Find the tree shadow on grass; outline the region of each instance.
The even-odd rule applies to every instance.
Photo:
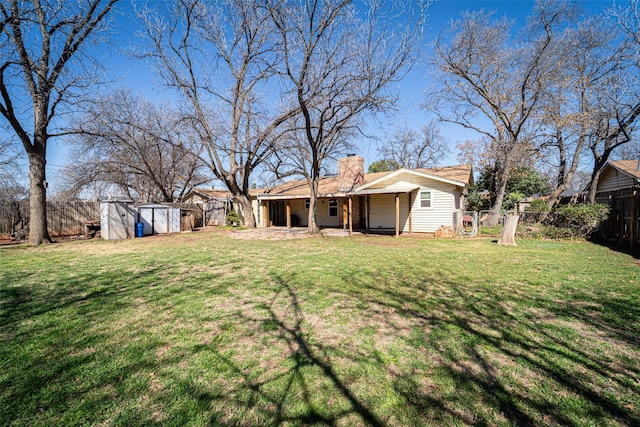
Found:
[[[356,275],[346,275],[342,278],[358,291],[358,297],[375,307],[383,307],[410,319],[421,335],[420,346],[439,376],[436,386],[426,387],[419,381],[426,379],[406,370],[396,376],[395,388],[418,413],[429,414],[429,419],[444,421],[451,418],[470,424],[493,424],[502,419],[518,425],[560,424],[577,425],[587,422],[618,422],[630,425],[639,425],[640,373],[632,361],[620,362],[615,353],[604,354],[609,346],[620,346],[623,353],[638,357],[637,322],[638,303],[634,301],[581,296],[581,302],[602,307],[599,313],[574,307],[569,301],[560,301],[555,297],[538,295],[533,299],[525,293],[502,291],[497,283],[494,288],[473,286],[474,278],[453,274],[443,266],[441,277],[457,277],[456,282],[439,279],[418,284],[400,279],[392,284],[376,283]],[[583,332],[586,327],[598,342],[578,339]],[[393,266],[400,278],[405,265]],[[448,394],[439,389],[448,387],[454,391]],[[350,291],[343,294],[346,298],[354,296]],[[499,414],[497,420],[491,413]]]
[[[264,317],[240,313],[234,316],[237,322],[246,326],[261,336],[270,338],[271,345],[277,348],[276,354],[280,354],[284,358],[272,372],[248,368],[231,356],[225,354],[224,345],[214,343],[193,348],[194,353],[213,353],[216,359],[226,366],[231,378],[240,379],[233,389],[221,394],[211,393],[210,389],[191,382],[186,387],[205,412],[221,403],[231,411],[223,417],[217,410],[209,420],[211,424],[220,425],[256,424],[277,425],[287,424],[302,425],[314,424],[335,425],[351,420],[357,424],[376,426],[385,425],[372,408],[362,401],[336,371],[329,353],[321,342],[312,342],[312,331],[305,327],[305,316],[294,287],[288,280],[279,275],[273,275],[275,289],[273,298],[266,304],[258,304]],[[287,305],[287,313],[282,313],[276,306],[285,301]],[[335,404],[326,405],[321,402],[324,398],[336,400]],[[319,389],[323,389],[328,395],[318,396]]]
[[[0,297],[3,340],[17,332],[24,348],[14,344],[14,360],[24,351],[23,366],[2,365],[13,373],[0,378],[0,402],[5,408],[0,423],[30,424],[41,411],[61,414],[76,411],[78,416],[58,420],[94,424],[103,421],[118,424],[173,424],[248,425],[319,424],[328,425],[513,424],[517,425],[611,423],[639,425],[640,371],[636,363],[617,360],[617,353],[601,353],[610,344],[631,357],[638,355],[637,333],[640,303],[617,296],[571,295],[564,297],[520,291],[515,287],[475,286],[473,277],[443,268],[419,282],[403,274],[410,266],[399,262],[389,269],[389,283],[366,276],[368,271],[347,268],[337,286],[313,282],[313,277],[294,273],[271,274],[268,295],[257,297],[247,290],[223,299],[231,308],[185,319],[162,299],[190,289],[165,283],[159,290],[153,287],[154,277],[163,273],[159,267],[115,277],[110,272],[80,275],[52,292],[50,300],[26,286],[6,287]],[[155,310],[142,320],[153,322],[156,315],[168,315],[167,327],[190,322],[187,336],[205,327],[197,323],[206,318],[218,329],[205,341],[190,336],[164,337],[161,331],[147,331],[139,323],[124,324],[142,329],[125,331],[116,349],[103,343],[113,338],[95,323],[111,319],[108,312],[135,309],[135,299],[143,297],[155,303]],[[312,290],[321,290],[336,316],[353,316],[342,341],[329,340],[319,327],[308,322],[315,310]],[[55,325],[55,315],[76,309],[75,323]],[[218,278],[202,284],[217,302]],[[35,344],[29,333],[49,341]],[[83,290],[83,282],[96,285]],[[376,401],[390,395],[390,402]],[[385,337],[391,344],[376,341]]]
[[[0,424],[32,424],[35,416],[69,412],[72,407],[76,410],[87,409],[83,416],[92,415],[92,409],[113,406],[118,395],[117,387],[139,371],[152,368],[152,362],[146,357],[156,346],[151,342],[144,342],[143,331],[130,333],[131,340],[107,349],[104,344],[113,338],[101,323],[109,320],[110,315],[125,312],[135,306],[134,296],[145,292],[156,275],[162,271],[158,268],[150,268],[134,273],[118,274],[114,271],[79,273],[74,277],[58,282],[18,285],[19,281],[0,287],[0,358],[4,375],[0,376],[0,407]],[[128,352],[128,359],[122,358],[122,352]]]

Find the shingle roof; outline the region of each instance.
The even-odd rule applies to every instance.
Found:
[[[464,164],[453,166],[443,167],[424,169],[416,169],[416,171],[433,175],[461,182],[467,184],[472,185],[472,164]]]
[[[609,161],[609,165],[630,175],[640,180],[639,160],[620,160],[618,161]]]
[[[472,168],[470,164],[453,166],[423,169],[415,169],[415,171],[440,177],[460,182],[464,184],[470,184],[472,179]],[[300,197],[309,196],[310,192],[306,179],[289,181],[264,192],[264,194],[269,196]],[[319,182],[319,189],[318,193],[320,196],[332,195],[340,193],[339,188],[339,180],[336,175],[331,177],[322,177]],[[368,173],[364,175],[362,185],[365,185],[391,173],[391,172]]]
[[[200,188],[196,188],[187,193],[183,199],[186,199],[193,194],[198,194],[207,198],[212,199],[227,199],[232,198],[232,194],[228,190],[206,189]],[[266,189],[263,188],[259,189],[250,189],[249,192],[250,195],[255,196],[262,193],[266,191]]]

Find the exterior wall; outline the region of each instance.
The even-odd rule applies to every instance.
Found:
[[[636,181],[630,176],[612,167],[608,167],[602,174],[599,181],[597,192],[603,192],[614,191],[620,189],[627,188],[635,185]]]
[[[264,227],[264,217],[263,202],[261,202],[256,199],[252,199],[252,207],[256,221],[256,228],[260,228]]]
[[[138,221],[144,224],[143,235],[160,234],[173,233],[181,231],[181,212],[179,208],[159,206],[140,206],[136,208],[138,212]]]
[[[331,227],[333,228],[340,227],[341,223],[342,209],[342,205],[338,197],[338,212],[336,217],[329,217],[329,198],[319,198],[318,203],[316,207],[317,221],[319,227]]]
[[[308,221],[309,209],[305,207],[305,203],[306,199],[293,199],[288,201],[290,205],[292,219],[291,220],[293,226],[297,226],[304,227],[308,226]],[[297,217],[297,222],[293,217]]]
[[[114,240],[130,238],[134,237],[135,233],[134,212],[133,203],[127,202],[101,202],[100,206],[101,228],[101,235],[104,240]]]
[[[455,210],[460,208],[461,189],[453,185],[409,174],[401,174],[391,179],[386,180],[380,184],[381,188],[396,184],[406,183],[420,186],[421,188],[410,193],[401,193],[399,210],[400,232],[409,232],[409,203],[412,207],[412,231],[419,232],[434,232],[441,226],[453,226],[453,214]],[[369,195],[369,211],[370,229],[395,229],[395,194]],[[431,191],[431,208],[420,207],[420,191]]]
[[[454,186],[443,183],[434,182],[428,187],[422,187],[417,191],[413,203],[412,219],[413,231],[422,232],[434,232],[443,225],[453,227],[453,214],[456,209],[456,200],[459,200],[458,190]],[[420,207],[420,191],[432,191],[431,208],[426,208]]]
[[[380,229],[395,229],[395,194],[378,194],[369,196],[369,229],[373,230]],[[399,215],[400,231],[408,231],[409,195],[408,193],[400,194]],[[417,231],[414,222],[414,231]]]

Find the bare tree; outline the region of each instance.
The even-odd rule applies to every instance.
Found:
[[[74,194],[96,183],[112,184],[137,200],[173,202],[178,199],[193,187],[210,181],[203,173],[203,166],[198,157],[200,146],[191,147],[198,136],[189,125],[182,120],[180,112],[173,110],[167,105],[154,105],[142,97],[121,90],[95,100],[85,114],[80,118],[75,130],[79,135],[73,141],[71,156],[74,160],[65,170],[70,193]]]
[[[18,154],[13,149],[11,142],[4,140],[6,141],[0,141],[0,201],[16,201],[21,198],[26,197],[28,193],[24,187],[19,183],[20,169],[18,159]]]
[[[437,76],[440,86],[431,94],[432,104],[442,120],[458,124],[466,128],[474,130],[490,142],[487,146],[491,151],[486,153],[485,157],[492,160],[496,176],[496,192],[491,209],[500,210],[505,194],[510,173],[517,161],[532,145],[532,139],[535,134],[534,118],[551,77],[557,72],[557,41],[560,33],[557,29],[569,11],[566,3],[537,2],[528,24],[517,41],[512,38],[512,22],[505,19],[494,19],[493,15],[485,11],[467,12],[440,35],[437,41],[434,64],[439,72]]]
[[[632,141],[633,136],[637,129],[640,111],[640,1],[634,0],[623,6],[614,6],[609,12],[627,36],[626,45],[626,57],[620,59],[622,64],[608,81],[608,86],[599,99],[601,107],[594,119],[589,145],[593,161],[593,167],[589,189],[588,200],[593,203],[595,199],[597,187],[602,169],[614,152]]]
[[[439,129],[437,122],[432,121],[421,127],[419,132],[405,127],[397,130],[391,138],[378,148],[383,159],[388,160],[400,165],[405,168],[414,169],[432,167],[438,165],[441,160],[448,151],[448,142]]]
[[[316,206],[320,176],[325,160],[335,157],[350,147],[350,137],[358,131],[364,113],[381,113],[393,106],[396,97],[390,89],[391,83],[398,81],[410,68],[416,59],[427,5],[421,2],[393,2],[373,1],[368,3],[368,10],[364,11],[348,0],[310,0],[301,2],[272,0],[268,2],[268,8],[279,35],[283,60],[281,72],[285,82],[286,92],[302,112],[291,122],[289,136],[277,152],[278,166],[288,172],[302,175],[310,186],[309,231],[317,233]]]
[[[561,71],[555,75],[555,83],[547,88],[540,115],[543,131],[540,136],[541,143],[539,148],[543,159],[555,169],[555,188],[546,201],[550,208],[555,204],[564,190],[571,187],[574,177],[583,168],[590,145],[600,140],[598,128],[605,117],[615,117],[615,103],[611,103],[611,90],[623,82],[619,77],[625,63],[624,48],[619,42],[620,34],[603,16],[598,15],[583,19],[565,33],[563,52],[557,59],[562,65]]]
[[[69,2],[38,0],[27,2],[16,0],[8,0],[0,3],[0,48],[3,56],[0,62],[0,112],[17,138],[22,144],[29,159],[30,199],[30,243],[37,244],[52,242],[47,230],[46,207],[46,181],[45,168],[48,140],[58,135],[52,129],[54,121],[65,103],[86,88],[88,71],[78,59],[83,47],[94,32],[102,30],[105,18],[118,0],[89,0],[81,2]]]
[[[251,173],[264,162],[273,149],[273,144],[283,123],[295,115],[298,109],[289,107],[281,101],[276,84],[272,85],[274,67],[281,59],[275,46],[273,26],[267,10],[260,2],[241,0],[225,0],[217,2],[194,0],[176,0],[168,10],[158,11],[145,10],[140,13],[146,22],[147,31],[146,35],[151,44],[151,50],[148,55],[156,61],[158,71],[166,85],[177,90],[186,102],[185,110],[198,134],[202,150],[202,158],[215,177],[223,181],[242,208],[244,226],[256,227],[249,194]]]

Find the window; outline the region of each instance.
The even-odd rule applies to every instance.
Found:
[[[306,199],[305,202],[305,209],[309,209],[310,205],[310,199]]]
[[[338,200],[336,199],[329,199],[329,217],[337,217],[338,215]]]
[[[421,191],[420,194],[420,207],[425,208],[430,208],[431,206],[431,191]]]

